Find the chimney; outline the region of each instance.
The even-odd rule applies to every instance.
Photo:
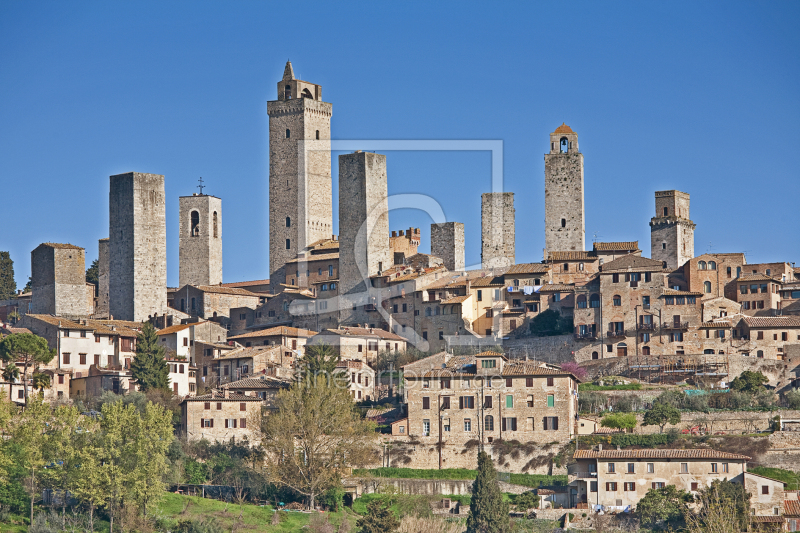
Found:
[[[597,449],[598,451],[602,451],[603,447],[602,443],[601,443],[597,445]]]
[[[227,399],[229,398],[229,391],[226,387],[224,390],[224,398]]]

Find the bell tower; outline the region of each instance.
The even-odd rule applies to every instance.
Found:
[[[294,74],[292,64],[287,61],[282,80],[277,83],[277,100],[268,102],[269,128],[269,243],[270,279],[273,292],[279,292],[281,283],[286,281],[285,265],[309,244],[332,236],[332,190],[330,144],[330,125],[333,105],[322,101],[321,86],[297,79]]]
[[[584,176],[584,165],[583,154],[579,152],[578,135],[570,127],[563,123],[550,136],[550,152],[545,155],[545,259],[551,251],[585,251]]]

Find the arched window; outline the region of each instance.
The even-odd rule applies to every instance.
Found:
[[[710,281],[705,281],[703,285],[704,287],[704,293],[709,294],[711,293],[712,286]]]
[[[650,347],[648,346],[643,346],[642,349],[642,354],[645,355],[650,355]]]
[[[613,304],[613,306],[621,306],[621,297],[618,295],[614,295],[612,300]]]
[[[595,352],[592,352],[592,359],[595,360],[599,359],[599,355],[597,351],[593,351]]]
[[[590,297],[590,307],[593,308],[599,308],[600,306],[600,298],[599,294],[592,294]]]
[[[437,305],[437,307],[435,307],[435,312],[433,313],[437,316],[440,315],[440,309]]]
[[[664,207],[663,210],[663,216],[668,216],[669,210],[669,208],[668,207]]]
[[[290,129],[286,129],[285,137],[288,138],[290,138]]]
[[[287,228],[290,227],[291,227],[291,219],[290,217],[286,217],[285,224]]]
[[[564,272],[568,272],[569,270],[569,265],[568,263],[564,263],[563,266],[563,270]]]
[[[199,225],[199,212],[195,211],[192,211],[190,216],[191,222],[191,228],[190,232],[191,236],[200,236]]]
[[[587,306],[587,300],[585,295],[582,294],[577,297],[577,307],[580,308],[586,308]]]
[[[491,415],[486,415],[485,417],[484,426],[484,430],[487,431],[493,431],[493,416]]]
[[[701,270],[705,270],[706,268],[706,262],[704,261],[699,261],[698,264],[698,269]]]
[[[708,265],[708,269],[711,270],[716,270],[716,263],[713,261],[709,261]]]
[[[446,306],[445,305],[442,309],[442,314],[444,315],[448,314],[448,307]]]
[[[316,140],[319,140],[320,139],[320,135],[319,130],[316,130]]]
[[[431,316],[432,312],[430,307],[427,307],[425,311],[425,316]]]
[[[290,249],[291,248],[290,239],[286,239],[286,249]]]
[[[579,271],[583,271],[584,269],[584,263],[579,263],[578,268]]]
[[[289,303],[286,301],[284,301],[282,307],[284,312],[289,310]]]
[[[566,219],[562,218],[561,221],[561,227],[564,228],[565,228],[566,224]]]
[[[758,358],[762,358],[764,357],[762,349],[757,351],[757,356]]]
[[[304,88],[301,94],[303,98],[308,98],[313,99],[313,97],[308,88]]]
[[[560,151],[563,153],[567,153],[569,149],[569,143],[567,138],[563,136],[560,140]]]
[[[212,218],[213,222],[213,236],[214,238],[218,238],[218,215],[216,211],[214,211],[213,214]]]
[[[284,99],[287,100],[291,99],[291,86],[289,85],[285,85],[284,94]]]

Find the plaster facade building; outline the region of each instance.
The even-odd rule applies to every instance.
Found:
[[[88,315],[86,276],[85,271],[85,249],[69,244],[43,243],[31,252],[32,289],[31,312],[37,314],[50,314],[76,317]]]
[[[188,441],[193,442],[205,439],[211,442],[228,442],[232,440],[238,443],[246,442],[253,445],[258,443],[258,426],[255,422],[260,415],[262,401],[259,397],[245,395],[226,390],[220,391],[213,391],[207,394],[185,398],[181,404],[181,430]]]
[[[656,214],[651,220],[651,258],[664,262],[666,268],[674,270],[683,266],[686,262],[694,257],[694,230],[696,226],[690,219],[690,194],[675,190],[655,191],[655,200]]]
[[[109,214],[109,307],[111,317],[122,320],[143,321],[156,314],[162,314],[167,308],[165,196],[163,175],[149,174],[131,172],[110,177]]]
[[[376,388],[375,371],[367,364],[360,360],[347,359],[338,362],[336,366],[335,373],[341,373],[347,381],[350,394],[354,401],[358,402],[366,400],[376,399]]]
[[[267,103],[269,119],[269,207],[270,279],[274,292],[278,291],[277,287],[286,280],[284,265],[297,256],[298,252],[313,242],[330,237],[332,233],[332,188],[330,150],[330,131],[332,104],[322,101],[321,86],[296,79],[291,63],[287,62],[282,80],[277,83],[278,99]]]
[[[481,199],[481,260],[483,268],[509,267],[515,263],[515,220],[514,193],[506,192],[504,193],[483,193]]]
[[[438,257],[442,259],[446,268],[451,271],[461,271],[465,270],[465,249],[464,224],[459,222],[444,222],[446,223],[431,224],[431,255]]]
[[[179,197],[179,285],[220,285],[222,281],[222,237],[221,198],[202,194]]]
[[[545,258],[551,251],[585,251],[584,171],[584,161],[578,145],[578,135],[568,126],[562,123],[550,136],[550,152],[544,155],[545,163]]]
[[[318,334],[308,339],[308,345],[321,344],[327,344],[332,346],[343,360],[361,360],[371,364],[376,361],[378,353],[383,351],[402,352],[406,350],[406,341],[403,337],[382,329],[343,326],[337,329],[330,329],[322,331]]]

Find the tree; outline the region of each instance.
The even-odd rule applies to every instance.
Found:
[[[25,489],[30,499],[30,523],[33,524],[34,504],[36,497],[41,493],[39,489],[42,471],[47,463],[46,450],[47,435],[46,431],[52,420],[50,406],[42,401],[41,395],[37,395],[23,411],[10,420],[10,437],[18,446],[14,459],[25,472]]]
[[[508,502],[504,502],[497,479],[497,474],[491,458],[481,450],[478,455],[478,471],[477,476],[472,486],[472,495],[469,514],[467,520],[467,533],[502,533],[510,530]]]
[[[262,418],[261,430],[263,447],[274,457],[279,458],[267,471],[273,483],[288,487],[307,497],[313,509],[317,496],[340,483],[342,472],[346,467],[362,465],[373,459],[374,453],[369,441],[374,437],[373,424],[364,420],[355,409],[348,389],[328,384],[327,380],[313,380],[306,382],[296,382],[290,389],[279,392],[276,403],[278,410]]]
[[[23,290],[23,293],[30,293],[32,290],[32,280],[30,276],[29,276],[28,280]]]
[[[132,481],[129,494],[131,500],[137,504],[146,517],[149,506],[159,500],[165,489],[162,477],[167,467],[166,453],[173,439],[172,413],[158,405],[148,401],[144,411],[135,418],[135,425],[131,430],[134,436],[131,448],[132,456],[128,459],[133,460]]]
[[[587,372],[585,368],[581,367],[577,362],[567,362],[560,365],[562,371],[569,372],[573,374],[578,380],[583,381],[587,378]]]
[[[749,529],[749,502],[750,494],[746,492],[742,485],[725,480],[713,480],[711,485],[701,490],[697,496],[698,508],[697,513],[685,513],[687,525],[686,531],[690,533],[738,533]]]
[[[43,392],[45,388],[50,388],[50,375],[43,373],[35,372],[32,376],[32,386],[34,390],[42,391]]]
[[[19,377],[19,370],[17,366],[12,362],[3,369],[2,376],[3,380],[7,382],[12,383],[16,381]]]
[[[13,262],[8,251],[0,251],[0,300],[6,300],[14,297],[17,289],[14,274]]]
[[[55,350],[49,349],[46,339],[30,333],[16,333],[8,336],[0,340],[0,359],[8,363],[15,362],[22,365],[23,384],[27,384],[29,371],[38,369],[39,365],[49,363],[55,356]],[[28,401],[28,389],[23,385],[25,403],[27,407]]]
[[[95,259],[92,263],[90,267],[86,271],[86,282],[91,283],[98,287],[99,283],[99,260]]]
[[[529,509],[534,508],[534,509],[538,508],[539,504],[540,498],[534,491],[529,491],[518,495],[516,497],[514,500],[515,509],[519,512],[525,512]]]
[[[357,520],[356,525],[360,529],[361,533],[391,533],[396,531],[400,527],[400,523],[387,504],[382,503],[380,500],[372,500],[367,506],[367,514]]]
[[[755,372],[746,370],[733,380],[730,385],[731,389],[736,391],[745,392],[753,394],[763,389],[763,385],[769,381],[761,372]]]
[[[646,411],[642,423],[643,426],[656,425],[660,427],[660,432],[663,433],[665,427],[668,423],[674,425],[680,423],[681,419],[681,414],[679,410],[671,405],[660,403],[655,403],[652,408]]]
[[[609,413],[604,416],[601,421],[601,426],[604,427],[616,429],[621,429],[626,431],[635,429],[637,423],[636,416],[631,413]]]
[[[132,377],[137,381],[141,390],[160,389],[167,390],[169,386],[169,367],[165,359],[165,349],[158,344],[158,338],[155,328],[151,323],[147,322],[143,327],[141,332],[137,335],[136,354],[131,364]]]
[[[693,500],[692,495],[683,490],[678,490],[673,484],[659,489],[650,489],[636,506],[635,513],[640,520],[642,525],[652,529],[665,527],[673,529],[678,528],[683,525],[683,517],[686,510],[686,504]]]
[[[568,318],[562,318],[557,310],[548,309],[532,319],[530,327],[531,334],[535,336],[553,336],[571,332],[572,330],[572,321]]]
[[[299,376],[301,380],[305,381],[311,378],[316,378],[320,376],[332,376],[335,371],[336,365],[340,359],[339,355],[331,345],[323,343],[306,346],[305,356],[299,362]]]

